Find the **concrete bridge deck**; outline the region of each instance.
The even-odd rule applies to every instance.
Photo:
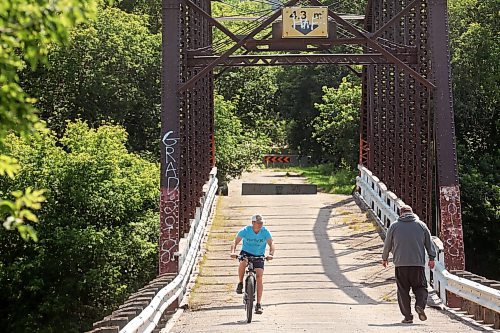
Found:
[[[386,269],[379,265],[383,242],[374,226],[360,210],[351,196],[319,193],[315,195],[263,195],[241,196],[241,182],[268,183],[305,183],[304,178],[286,177],[281,173],[265,170],[245,175],[239,180],[229,183],[229,197],[219,197],[217,210],[208,239],[206,255],[201,264],[199,276],[189,298],[189,308],[176,321],[170,332],[277,332],[462,332],[481,331],[481,329],[460,321],[437,309],[427,308],[428,321],[420,322],[416,315],[413,325],[399,323],[402,319],[397,303],[393,265]],[[277,247],[275,260],[266,263],[263,300],[264,314],[254,315],[253,323],[247,324],[241,295],[235,294],[237,262],[229,258],[230,243],[239,229],[248,223],[249,217],[255,213],[261,213],[267,220],[267,226],[271,231]]]

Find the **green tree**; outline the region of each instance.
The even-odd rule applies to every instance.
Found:
[[[287,144],[286,139],[287,134],[286,123],[278,110],[276,96],[278,88],[277,81],[277,76],[282,69],[275,67],[258,67],[256,68],[246,68],[231,70],[227,71],[215,81],[217,93],[223,96],[225,100],[230,100],[234,103],[235,109],[235,113],[245,127],[252,128],[269,137],[272,141],[273,145],[282,147]]]
[[[249,170],[254,165],[262,161],[262,156],[270,147],[270,141],[267,136],[262,133],[257,129],[249,128],[245,128],[240,120],[235,114],[236,108],[233,102],[224,100],[221,95],[215,95],[215,132],[216,154],[216,164],[218,171],[218,177],[221,182],[225,183],[233,178],[239,177],[243,172]]]
[[[127,134],[123,128],[105,124],[97,129],[90,129],[86,123],[79,122],[69,123],[63,136],[59,140],[53,133],[42,133],[38,137],[26,138],[10,135],[5,142],[7,153],[18,156],[22,168],[15,180],[2,179],[0,187],[8,190],[23,187],[29,184],[46,189],[47,201],[39,212],[39,218],[45,222],[36,227],[40,239],[38,243],[24,243],[16,233],[0,232],[0,284],[2,288],[0,295],[0,330],[4,332],[77,332],[88,330],[93,322],[98,320],[122,303],[129,294],[146,283],[156,275],[157,269],[158,216],[159,188],[158,178],[159,166],[128,152],[126,148]]]
[[[35,133],[35,129],[44,127],[39,121],[33,104],[35,100],[21,88],[18,72],[24,69],[35,69],[41,63],[46,62],[46,56],[52,43],[62,43],[67,40],[69,29],[93,16],[96,8],[96,2],[92,0],[3,0],[0,4],[0,154],[0,176],[13,178],[19,170],[19,166],[15,157],[4,154],[2,146],[6,135],[11,132],[27,135]],[[4,227],[8,229],[17,229],[25,239],[30,237],[36,238],[33,228],[25,221],[37,222],[37,218],[31,211],[40,208],[40,203],[44,201],[43,191],[34,191],[29,188],[24,191],[15,190],[11,193],[15,198],[14,202],[8,199],[0,200],[0,212],[5,220]],[[0,194],[0,198],[6,198],[10,193],[2,190]]]
[[[161,32],[162,8],[162,0],[114,0],[114,5],[118,8],[126,12],[141,15],[147,15],[149,29],[152,34],[156,34]]]
[[[227,0],[223,1],[213,1],[211,6],[212,17],[225,17],[229,16],[252,17],[261,17],[272,13],[272,9],[271,2],[256,0]],[[262,21],[258,20],[250,20],[240,21],[236,20],[234,21],[227,21],[221,22],[225,27],[236,35],[246,35],[259,25]],[[217,53],[222,53],[231,47],[235,42],[223,32],[217,28],[213,30],[213,42],[212,49]],[[270,33],[270,28],[266,28],[257,35],[256,38],[262,37]],[[239,50],[234,53],[242,53],[242,50]]]
[[[464,146],[460,144],[459,149],[460,159],[459,170],[461,190],[462,212],[462,218],[464,234],[464,244],[466,256],[466,270],[494,279],[500,278],[500,238],[500,177],[498,173],[500,165],[499,151],[483,155],[479,160],[468,154]]]
[[[333,6],[332,10],[338,13],[343,13],[363,15],[365,14],[366,6],[367,2],[363,0],[327,0],[323,1],[324,5]]]
[[[500,244],[499,240],[500,220],[500,177],[498,173],[500,157],[499,138],[500,119],[499,115],[500,105],[500,41],[498,0],[450,0],[449,4],[450,20],[450,41],[452,53],[451,61],[453,80],[454,105],[462,204],[462,212],[466,258],[481,258],[477,260],[466,260],[466,269],[493,279],[500,279]]]
[[[319,115],[314,120],[312,126],[314,130],[313,137],[323,148],[324,153],[335,166],[339,166],[344,164],[354,169],[356,167],[359,148],[359,112],[361,104],[361,87],[357,79],[354,83],[350,81],[345,76],[337,89],[333,88],[323,87],[323,103],[316,103],[315,106],[319,111]]]
[[[321,86],[337,87],[340,83],[343,76],[347,75],[347,69],[336,66],[311,66],[297,67],[293,66],[284,71],[280,72],[277,78],[278,91],[277,92],[277,108],[288,124],[288,141],[291,148],[301,155],[311,155],[313,161],[319,161],[323,159],[323,150],[320,144],[311,137],[314,130],[312,126],[313,120],[319,115],[319,111],[314,107],[315,103],[320,103],[323,95]]]
[[[454,103],[457,136],[460,143],[467,145],[467,152],[479,155],[491,151],[498,147],[498,130],[500,126],[500,85],[500,39],[498,1],[492,0],[481,1],[475,0],[452,0],[450,4],[450,33],[451,37]]]
[[[102,121],[113,121],[124,126],[130,135],[129,143],[133,150],[145,150],[158,151],[161,95],[160,67],[161,63],[161,35],[149,33],[146,17],[133,14],[128,14],[116,8],[104,8],[99,11],[96,20],[78,28],[71,33],[69,46],[53,47],[48,56],[49,65],[32,74],[27,75],[24,81],[29,90],[35,95],[40,96],[38,104],[41,111],[41,117],[47,121],[49,127],[59,134],[64,130],[66,120],[81,118],[96,126]]]

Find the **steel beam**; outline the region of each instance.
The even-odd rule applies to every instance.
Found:
[[[195,67],[203,67],[217,60],[217,66],[222,67],[253,66],[271,66],[294,65],[332,64],[344,65],[348,64],[352,65],[356,64],[361,65],[388,64],[391,63],[381,54],[377,52],[372,54],[320,54],[298,55],[249,55],[231,56],[223,60],[215,56],[195,56],[189,60],[189,65]],[[409,63],[416,63],[416,55],[403,54],[399,57]]]
[[[409,13],[416,5],[420,3],[421,0],[413,0],[413,1],[400,11],[394,16],[375,32],[368,36],[372,39],[374,39],[378,37],[389,27],[393,25],[396,21],[400,19],[405,15]]]
[[[218,62],[223,61],[226,59],[238,49],[243,46],[245,42],[249,39],[254,37],[277,18],[280,14],[282,10],[277,10],[271,15],[267,18],[257,27],[249,34],[242,38],[242,39],[223,54],[216,60],[213,61],[204,68],[193,77],[188,80],[187,82],[180,86],[178,91],[181,92],[193,86],[196,81],[216,67]],[[300,0],[290,0],[283,6],[292,6]]]
[[[431,46],[432,78],[436,86],[434,97],[434,115],[436,150],[437,185],[439,189],[440,221],[440,237],[445,245],[445,264],[447,270],[465,270],[465,263],[463,237],[460,204],[460,197],[456,148],[451,80],[451,71],[449,47],[447,4],[446,0],[429,0],[429,38]]]
[[[180,137],[180,98],[176,92],[180,82],[181,66],[179,53],[181,48],[181,35],[180,17],[181,13],[180,0],[164,0],[162,9],[163,13],[162,46],[162,92],[161,121],[160,188],[161,192],[160,207],[159,272],[159,274],[178,272],[177,262],[173,254],[178,251],[179,242],[180,204],[180,186],[181,182],[179,169],[181,156]]]
[[[264,51],[297,50],[306,49],[307,46],[316,46],[322,48],[326,47],[329,48],[335,45],[365,45],[366,43],[365,39],[361,38],[295,38],[291,39],[267,39],[261,40],[251,39],[246,42],[245,45],[249,50]]]
[[[199,14],[210,22],[210,24],[215,26],[234,41],[237,42],[239,41],[239,38],[232,33],[232,32],[223,25],[216,20],[209,14],[197,5],[190,0],[182,0],[183,2],[193,9]]]
[[[366,33],[361,31],[356,27],[350,23],[345,20],[333,11],[329,9],[328,11],[329,15],[333,18],[351,33],[356,36],[364,38],[369,46],[375,50],[383,54],[389,61],[408,73],[422,84],[428,88],[433,88],[436,87],[419,73],[393,55],[392,53],[388,51],[381,45],[377,42],[371,39]],[[310,0],[312,4],[322,5],[319,0]]]
[[[395,65],[387,64],[378,64],[373,66],[367,66],[364,75],[367,83],[363,87],[362,137],[360,151],[361,161],[394,192],[408,204],[412,206],[418,215],[432,228],[433,217],[431,212],[432,194],[432,170],[430,166],[432,130],[430,99],[431,90],[421,84],[413,77]],[[427,9],[423,3],[419,7],[408,0],[404,3],[399,1],[371,2],[367,14],[370,19],[365,27],[369,32],[380,31],[379,41],[393,45],[410,45],[416,48],[416,63],[410,65],[425,78],[430,76],[430,64],[427,39]],[[407,13],[388,24],[387,23],[406,9]]]

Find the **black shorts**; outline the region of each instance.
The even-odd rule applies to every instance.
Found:
[[[254,268],[259,268],[264,269],[264,264],[265,260],[263,259],[259,259],[257,260],[253,260],[253,264]],[[240,253],[240,255],[252,256],[256,257],[256,255],[252,254],[242,250]]]

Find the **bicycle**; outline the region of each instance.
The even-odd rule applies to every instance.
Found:
[[[247,318],[247,323],[250,323],[252,321],[253,309],[256,291],[256,274],[253,263],[254,261],[263,260],[267,257],[263,256],[250,256],[240,255],[237,257],[240,261],[243,260],[247,261],[247,265],[245,282],[244,289],[243,302],[245,306]]]

